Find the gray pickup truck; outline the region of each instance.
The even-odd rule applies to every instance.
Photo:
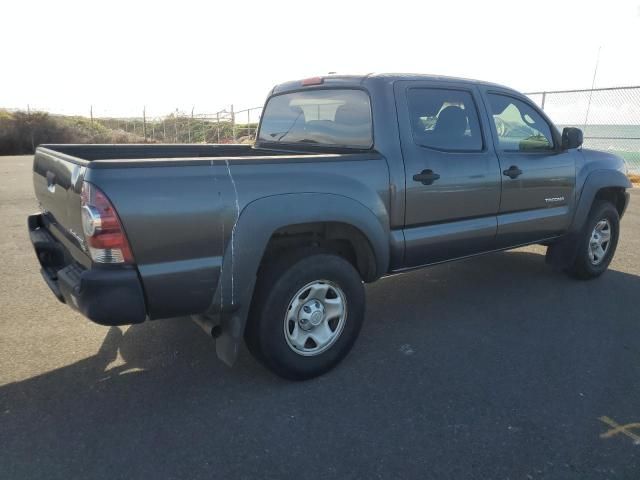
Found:
[[[349,352],[358,334],[365,314],[364,284],[384,276],[473,255],[538,243],[548,246],[546,260],[556,268],[584,280],[603,274],[613,257],[619,236],[619,222],[628,203],[630,183],[621,157],[581,148],[582,132],[575,128],[558,129],[529,98],[503,85],[429,75],[381,75],[319,77],[276,85],[266,101],[255,145],[41,145],[34,158],[34,188],[42,212],[29,217],[28,226],[44,279],[58,299],[102,325],[131,324],[168,317],[191,316],[214,337],[218,356],[231,365],[243,338],[254,356],[275,373],[289,379],[308,379],[330,370]]]

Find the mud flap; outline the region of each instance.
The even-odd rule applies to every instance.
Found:
[[[546,253],[545,258],[546,263],[550,265],[554,270],[563,271],[570,267],[574,262],[577,256],[579,240],[579,233],[570,233],[561,240],[549,246]]]
[[[215,338],[215,347],[218,358],[231,367],[237,359],[240,344],[243,340],[245,325],[250,305],[250,301],[243,303],[242,307],[235,312],[220,314],[220,335]]]

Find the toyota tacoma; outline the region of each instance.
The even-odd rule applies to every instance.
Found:
[[[477,81],[424,75],[373,74],[364,76],[326,76],[285,83],[274,87],[265,103],[255,145],[42,145],[37,148],[33,168],[34,188],[41,212],[28,217],[28,226],[43,277],[57,298],[101,325],[121,325],[172,317],[192,317],[214,337],[218,357],[233,364],[243,339],[254,356],[274,373],[289,379],[308,379],[330,370],[351,350],[365,317],[365,284],[389,275],[452,260],[532,244],[547,245],[547,263],[580,279],[596,278],[606,270],[614,254],[631,186],[623,160],[615,155],[582,148],[582,132],[576,128],[557,129],[541,109],[523,94],[499,85]]]

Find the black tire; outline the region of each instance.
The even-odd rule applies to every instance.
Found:
[[[358,335],[364,318],[365,306],[365,297],[363,284],[359,274],[352,264],[340,256],[328,253],[321,253],[305,250],[281,258],[264,266],[259,274],[252,304],[245,332],[245,340],[250,351],[255,358],[266,367],[281,377],[291,380],[306,380],[322,375],[338,364],[350,351]],[[346,313],[341,330],[334,342],[323,351],[313,356],[305,356],[296,352],[288,342],[285,332],[285,314],[289,309],[289,305],[298,291],[310,283],[321,280],[329,281],[340,289],[346,302]]]
[[[619,237],[619,215],[617,210],[614,205],[607,201],[599,200],[594,203],[583,228],[579,235],[576,257],[574,262],[566,271],[575,278],[585,280],[596,278],[606,271],[615,253]],[[608,247],[604,256],[600,262],[595,264],[591,261],[589,249],[592,233],[598,223],[603,220],[608,220],[610,227],[610,238]]]

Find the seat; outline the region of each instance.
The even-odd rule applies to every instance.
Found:
[[[446,106],[440,113],[434,127],[434,134],[453,137],[463,137],[467,128],[467,116],[463,109],[457,106]]]
[[[456,149],[468,144],[469,138],[465,136],[468,124],[467,116],[464,110],[457,106],[447,106],[440,112],[432,133],[431,141],[436,144],[439,148],[452,149]]]

